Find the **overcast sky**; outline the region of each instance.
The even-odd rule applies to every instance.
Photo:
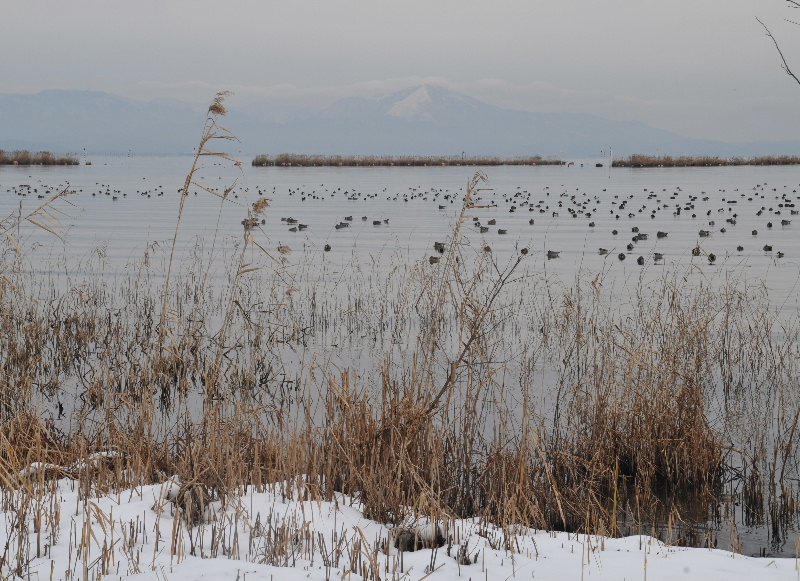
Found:
[[[229,107],[265,100],[283,104],[324,105],[346,96],[377,97],[424,82],[437,83],[492,104],[521,110],[586,112],[613,119],[634,119],[692,137],[739,141],[800,138],[800,86],[781,69],[778,53],[756,18],[768,25],[800,75],[800,27],[785,20],[800,20],[800,13],[781,0],[406,0],[390,2],[375,0],[116,0],[88,1],[38,0],[23,3],[5,0],[0,19],[0,93],[31,93],[52,88],[105,91],[136,99],[170,98],[207,103],[219,89],[234,91]]]

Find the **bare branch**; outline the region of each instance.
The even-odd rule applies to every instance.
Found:
[[[800,85],[800,80],[791,70],[787,62],[777,41],[768,28],[757,16],[756,19],[764,28],[768,37],[772,40],[779,54],[782,61],[782,67],[788,75],[789,75]],[[800,4],[791,0],[787,0],[793,3],[800,7]]]

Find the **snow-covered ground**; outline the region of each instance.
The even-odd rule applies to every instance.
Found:
[[[24,496],[5,491],[6,506],[0,524],[0,537],[7,540],[1,573],[5,578],[22,562],[22,579],[127,579],[167,581],[198,580],[202,579],[240,581],[341,580],[371,579],[421,581],[534,579],[539,580],[659,580],[800,579],[797,559],[751,558],[724,551],[670,547],[650,537],[640,536],[616,539],[526,529],[504,530],[471,519],[449,523],[441,532],[450,541],[438,548],[399,552],[393,540],[405,534],[365,518],[352,498],[340,496],[333,502],[300,501],[292,484],[270,486],[267,492],[255,492],[251,487],[223,503],[212,503],[202,523],[190,528],[176,515],[173,499],[178,489],[174,483],[134,488],[119,494],[80,500],[76,481],[65,478],[38,502],[25,506]],[[428,538],[436,525],[421,519],[402,528]],[[20,528],[14,521],[22,515],[27,519],[27,534],[21,536],[11,532]]]

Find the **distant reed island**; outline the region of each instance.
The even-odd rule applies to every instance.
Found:
[[[800,164],[800,156],[763,156],[746,158],[742,157],[725,158],[709,156],[700,156],[696,157],[688,156],[675,157],[669,156],[651,156],[639,154],[635,154],[625,158],[613,159],[612,167],[628,167],[639,168],[662,167],[693,167],[716,166],[763,165],[795,165]]]
[[[79,161],[78,157],[72,154],[58,155],[46,151],[32,152],[25,150],[20,150],[10,151],[0,150],[0,165],[78,165]]]
[[[264,154],[256,156],[252,161],[252,165],[258,167],[274,166],[283,167],[306,167],[323,166],[327,167],[402,166],[489,166],[514,165],[574,165],[574,162],[558,159],[545,159],[540,156],[518,157],[509,158],[472,156],[333,156],[290,154],[286,153],[273,156]],[[625,158],[613,159],[612,167],[648,168],[653,167],[695,167],[757,165],[800,165],[800,156],[782,156],[736,157],[727,158],[711,156],[652,156],[640,154],[635,154]],[[605,167],[608,162],[604,160],[597,162],[596,167]]]
[[[318,166],[348,167],[365,166],[486,166],[513,165],[561,165],[563,161],[554,159],[544,159],[539,156],[507,158],[494,157],[438,156],[327,156],[317,155],[283,154],[272,156],[263,154],[253,158],[252,165],[262,167],[266,166],[295,167]]]

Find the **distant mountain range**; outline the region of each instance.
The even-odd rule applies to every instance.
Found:
[[[439,86],[425,85],[407,89],[379,99],[345,98],[325,108],[288,107],[262,102],[240,107],[232,106],[223,124],[234,132],[241,142],[229,149],[252,153],[293,153],[335,155],[400,155],[493,156],[594,157],[611,146],[616,157],[639,153],[650,154],[740,156],[800,154],[800,141],[728,143],[719,141],[693,139],[635,121],[614,121],[587,114],[526,112],[499,108]],[[0,149],[23,149],[81,153],[84,148],[90,153],[191,153],[201,134],[207,105],[164,99],[145,102],[99,92],[49,90],[34,94],[0,94]]]

